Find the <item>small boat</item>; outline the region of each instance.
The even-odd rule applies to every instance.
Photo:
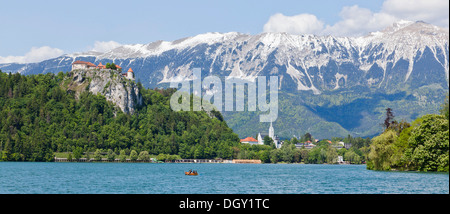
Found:
[[[196,171],[193,171],[189,172],[185,172],[185,175],[189,175],[194,176],[198,175],[198,172]]]

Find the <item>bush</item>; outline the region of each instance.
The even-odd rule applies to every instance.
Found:
[[[120,152],[119,159],[121,162],[126,162],[127,157],[126,154],[125,150],[121,150]]]
[[[82,153],[83,153],[81,148],[79,147],[78,147],[73,151],[73,155],[76,160],[78,160],[82,157]]]
[[[134,150],[132,150],[130,154],[130,157],[131,161],[136,161],[138,159],[138,155],[136,151]]]
[[[97,149],[94,154],[94,160],[97,161],[101,161],[102,159],[101,150],[99,149]]]
[[[140,153],[138,157],[138,160],[147,161],[151,160],[150,159],[150,156],[148,152],[147,151],[144,151],[140,152]]]
[[[108,149],[107,154],[107,159],[110,161],[114,161],[115,159],[116,154],[110,149]]]

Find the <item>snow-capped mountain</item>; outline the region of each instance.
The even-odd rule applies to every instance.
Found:
[[[379,125],[387,107],[393,108],[397,119],[411,121],[421,115],[429,113],[437,113],[440,105],[449,89],[449,30],[421,22],[400,21],[381,31],[371,33],[362,37],[343,37],[308,35],[293,35],[285,33],[264,33],[256,35],[250,35],[233,32],[227,33],[208,33],[172,41],[158,41],[147,44],[124,45],[104,53],[98,52],[74,53],[37,63],[19,64],[0,64],[0,70],[13,73],[32,74],[52,72],[69,71],[73,62],[79,60],[105,64],[111,62],[120,65],[125,71],[131,67],[135,74],[136,80],[140,80],[144,86],[150,88],[167,86],[169,81],[178,81],[191,78],[193,68],[202,68],[202,78],[210,74],[225,77],[233,76],[250,80],[258,76],[270,76],[275,75],[279,76],[280,102],[279,119],[273,125],[279,136],[288,138],[309,132],[317,138],[329,138],[335,136],[373,136],[381,131]],[[224,117],[228,124],[243,138],[267,129],[266,124],[257,123],[258,114],[253,112],[224,112]]]
[[[158,41],[147,44],[124,45],[105,53],[93,52],[70,54],[38,63],[20,64],[2,64],[0,68],[5,72],[19,72],[24,74],[67,71],[74,60],[84,60],[96,63],[114,62],[126,69],[132,67],[137,77],[145,86],[154,87],[161,83],[189,78],[193,68],[200,67],[204,72],[222,76],[233,76],[248,79],[263,75],[279,75],[280,90],[310,90],[317,94],[329,90],[358,85],[388,89],[396,88],[400,84],[407,83],[415,87],[436,83],[444,87],[448,87],[449,69],[449,30],[421,22],[401,21],[379,32],[375,32],[363,37],[342,37],[307,35],[293,35],[285,33],[264,33],[257,35],[250,35],[233,32],[227,33],[207,33],[170,42],[166,41]]]

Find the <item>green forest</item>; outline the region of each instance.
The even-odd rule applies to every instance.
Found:
[[[445,103],[441,107],[440,114],[428,114],[418,118],[411,123],[404,121],[399,122],[394,119],[394,115],[392,109],[386,109],[386,118],[383,125],[385,129],[383,133],[373,138],[368,157],[367,168],[374,170],[396,170],[407,171],[411,170],[418,171],[430,171],[449,172],[449,96],[447,95]]]
[[[92,157],[96,160],[106,157],[111,160],[117,159],[148,160],[151,156],[162,161],[182,158],[209,159],[259,159],[264,163],[282,163],[330,164],[337,163],[339,155],[349,163],[356,164],[367,163],[367,168],[375,170],[397,170],[448,171],[449,131],[449,106],[448,95],[439,115],[425,115],[410,123],[395,120],[392,110],[387,111],[384,123],[384,132],[372,139],[348,136],[344,138],[336,137],[319,141],[313,149],[297,148],[296,144],[315,140],[309,132],[303,136],[286,140],[280,149],[276,149],[270,138],[264,141],[265,145],[255,145],[241,144],[238,135],[226,124],[221,113],[216,111],[173,111],[170,107],[170,97],[176,89],[146,89],[139,83],[137,84],[143,99],[142,105],[138,106],[134,114],[126,114],[100,94],[95,95],[87,91],[82,91],[77,98],[74,92],[65,88],[68,73],[30,75],[26,76],[19,74],[8,74],[0,72],[0,161],[54,161],[55,155],[78,159],[82,157]],[[343,148],[337,142],[343,142],[351,147]]]
[[[57,74],[22,75],[0,73],[0,147],[0,161],[53,161],[55,156],[77,159],[84,157],[90,157],[99,160],[103,157],[110,159],[148,160],[152,156],[162,161],[182,158],[211,159],[215,158],[232,159],[259,159],[266,163],[335,163],[338,155],[344,156],[344,160],[359,164],[365,160],[370,139],[354,138],[350,137],[333,139],[334,142],[341,141],[354,144],[350,149],[337,149],[324,140],[318,143],[314,149],[296,148],[294,144],[313,139],[309,132],[299,139],[286,140],[281,149],[276,149],[271,141],[264,145],[253,145],[241,144],[238,136],[227,125],[220,112],[172,111],[169,106],[170,96],[176,91],[172,89],[146,89],[138,82],[138,86],[143,98],[143,103],[133,115],[125,114],[102,96],[83,91],[77,99],[73,91],[63,88],[67,83],[67,74],[61,72]]]
[[[77,100],[73,92],[66,90],[62,87],[64,78],[67,74],[61,72],[56,75],[52,73],[26,76],[18,74],[0,73],[0,160],[7,161],[53,161],[56,153],[71,153],[75,156],[97,152],[129,155],[133,153],[165,156],[178,155],[184,158],[232,158],[235,151],[239,151],[239,137],[225,123],[219,112],[213,112],[211,117],[205,112],[192,111],[176,112],[171,110],[169,104],[170,95],[174,93],[174,89],[160,90],[145,89],[138,83],[144,102],[133,115],[123,113],[102,95],[95,95],[86,91],[81,93]]]

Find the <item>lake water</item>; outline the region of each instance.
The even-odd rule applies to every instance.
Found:
[[[48,194],[76,194],[80,193],[93,194],[116,194],[195,194],[199,193],[208,194],[301,194],[306,193],[323,194],[449,194],[449,173],[383,172],[366,170],[366,165],[319,165],[297,164],[177,164],[125,163],[39,163],[17,162],[0,162],[0,194]],[[184,172],[190,169],[198,170],[200,176],[185,176]]]

